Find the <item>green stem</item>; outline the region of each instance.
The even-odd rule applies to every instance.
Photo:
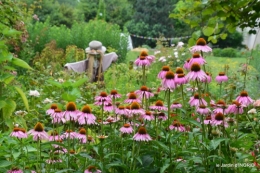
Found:
[[[184,91],[183,86],[181,83],[180,87],[181,85],[181,91],[182,99],[183,103],[182,103],[184,110],[186,107],[184,95],[184,93],[183,89]]]
[[[145,77],[145,66],[143,64],[142,68],[143,74],[142,78],[143,76],[143,84],[144,86],[146,82]]]
[[[102,102],[101,109],[101,135],[103,135],[103,118],[104,114],[103,116],[104,110],[104,102]]]
[[[167,102],[168,110],[168,117],[167,122],[168,120],[167,128],[170,134],[171,137],[171,131],[169,130],[170,122],[170,89],[166,90],[168,91],[168,98]],[[169,146],[169,151],[170,163],[172,163],[172,154],[171,147],[172,149],[170,141],[170,136],[169,138],[168,144]]]
[[[221,98],[222,90],[222,82],[220,82],[220,86],[219,95],[219,100]]]

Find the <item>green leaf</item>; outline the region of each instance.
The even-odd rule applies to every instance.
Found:
[[[11,29],[7,28],[2,31],[3,35],[8,36],[14,36],[20,34],[21,32],[14,29]]]
[[[9,119],[16,107],[16,103],[12,100],[8,99],[6,101],[6,105],[2,108],[3,110],[3,116],[4,120],[7,119]]]
[[[16,76],[11,75],[7,77],[4,81],[4,82],[7,86],[10,82],[12,82],[15,77]]]
[[[210,141],[210,147],[213,151],[214,150],[218,147],[221,142],[227,140],[226,138],[217,138]]]
[[[47,81],[47,82],[59,88],[62,88],[62,84],[56,81],[50,80]]]
[[[225,33],[223,34],[222,35],[221,33],[220,38],[224,40],[225,38],[226,40],[227,34]]]
[[[26,145],[28,146],[23,147],[23,150],[26,152],[36,152],[37,150],[37,149],[29,145],[30,146]]]
[[[171,165],[167,163],[168,164],[164,164],[164,166],[160,168],[160,173],[164,173],[166,169]]]
[[[209,38],[208,36],[208,41],[211,41],[213,43],[217,43],[217,40],[215,36],[210,36]]]
[[[114,155],[117,156],[119,159],[120,155],[119,153],[110,153],[106,155],[105,154],[104,158],[112,158],[110,157]]]
[[[5,160],[1,160],[0,163],[0,168],[8,167],[8,166],[12,165],[12,162],[10,161]]]
[[[81,79],[80,79],[71,85],[74,87],[78,87],[82,85],[87,81],[89,80],[87,78],[83,78]]]
[[[11,62],[15,65],[16,65],[23,68],[32,70],[32,68],[24,61],[18,58],[13,58]]]
[[[6,61],[11,61],[13,57],[13,54],[9,52],[5,51],[7,52],[0,52],[0,58],[1,56],[0,61],[0,63]]]
[[[203,33],[205,36],[209,36],[213,34],[215,29],[211,27],[209,27],[207,26],[203,28]]]
[[[25,94],[20,88],[15,86],[14,88],[16,89],[16,90],[20,95],[23,101],[27,111],[29,111],[29,106],[27,98]]]
[[[192,119],[188,119],[187,121],[191,123],[200,128],[201,128],[201,124],[199,122]]]
[[[188,41],[188,45],[191,46],[195,45],[196,44],[196,40],[194,38],[190,38]]]
[[[0,100],[0,109],[2,109],[6,104],[6,102],[2,100]]]
[[[54,173],[64,173],[76,171],[72,169],[63,169]]]

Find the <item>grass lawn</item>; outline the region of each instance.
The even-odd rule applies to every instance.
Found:
[[[246,63],[246,59],[241,57],[233,58],[218,57],[210,56],[206,56],[206,71],[212,74],[212,81],[210,85],[210,90],[212,94],[218,94],[219,90],[219,85],[214,81],[219,72],[227,71],[228,78],[230,79],[228,83],[224,83],[223,86],[224,90],[233,85],[237,86],[236,95],[240,92],[241,88],[243,85],[244,76],[240,70],[242,64]],[[109,82],[112,88],[116,88],[120,91],[126,91],[126,89],[134,90],[139,89],[142,84],[135,80],[142,74],[141,69],[133,70],[129,70],[129,61],[135,61],[139,55],[141,51],[129,51],[126,60],[126,64],[122,65],[122,64],[115,68],[121,69],[123,75],[114,74],[114,80]],[[249,93],[254,95],[255,97],[259,97],[258,90],[258,84],[255,80],[257,72],[252,66],[249,66],[248,75],[247,73],[246,89]],[[147,82],[147,86],[153,88],[158,88],[160,84],[160,80],[156,78],[157,75],[161,69],[162,65],[161,63],[154,63],[149,69],[146,74],[148,75]],[[123,86],[116,86],[116,82],[117,84],[121,83]],[[148,54],[153,54],[153,51],[149,51]],[[174,66],[171,70],[175,70]],[[168,64],[172,67],[171,63]],[[112,67],[108,72],[113,69]],[[158,55],[156,58],[160,58]],[[229,69],[226,71],[225,68]]]

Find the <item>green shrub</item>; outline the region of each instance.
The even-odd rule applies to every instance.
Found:
[[[216,49],[213,49],[213,55],[217,57],[230,57],[228,58],[233,57],[237,57],[237,54],[238,50],[233,48],[226,48],[222,49],[218,48],[214,48]]]
[[[213,51],[213,55],[217,57],[221,57],[221,53],[222,49],[218,48],[214,48]]]
[[[101,41],[104,46],[109,47],[108,51],[111,50],[115,51],[119,56],[119,62],[123,62],[126,58],[128,42],[128,34],[124,33],[123,35],[118,25],[109,24],[104,21],[100,20],[93,20],[87,23],[74,23],[71,29],[70,29],[63,25],[58,27],[59,26],[51,26],[47,20],[45,23],[38,22],[28,27],[28,31],[30,36],[31,43],[34,48],[34,52],[40,52],[44,49],[45,45],[53,40],[55,40],[58,48],[61,48],[65,50],[68,45],[75,45],[79,48],[83,49],[87,48],[90,41],[95,40]]]

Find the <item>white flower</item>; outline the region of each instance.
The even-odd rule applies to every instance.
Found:
[[[178,52],[174,52],[175,59],[176,58],[178,58]]]
[[[171,47],[174,47],[175,45],[176,44],[171,44]]]
[[[168,58],[171,58],[173,56],[169,55]]]
[[[257,113],[255,108],[254,108],[250,110],[249,109],[248,114],[256,114]]]
[[[52,103],[53,101],[51,99],[47,98],[42,102],[46,104],[47,103]]]
[[[161,53],[161,51],[154,51],[154,55]]]
[[[177,47],[180,48],[185,44],[182,42],[178,42]]]
[[[183,56],[186,54],[184,53],[180,54]]]
[[[20,111],[16,111],[15,114],[16,115],[25,116],[23,115],[29,114],[25,111],[19,110]]]
[[[64,81],[61,77],[60,79],[59,77],[58,82],[63,83]]]
[[[162,62],[166,62],[166,60],[165,56],[161,56],[163,57],[160,57],[158,61]]]
[[[31,96],[39,97],[40,95],[40,93],[36,90],[30,90],[29,93],[30,97]]]

